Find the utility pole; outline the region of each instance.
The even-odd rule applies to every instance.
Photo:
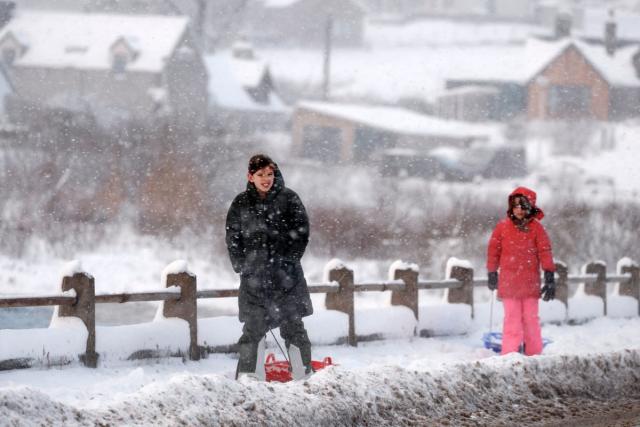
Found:
[[[332,36],[333,18],[330,13],[327,17],[325,25],[324,53],[323,62],[323,83],[322,92],[323,100],[328,100],[330,96],[330,74],[331,52]]]
[[[205,29],[207,6],[206,0],[197,0],[196,3],[197,10],[196,15],[194,21],[194,31],[198,40],[200,50],[205,53],[207,46]]]

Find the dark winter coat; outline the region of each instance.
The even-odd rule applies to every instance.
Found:
[[[524,195],[532,205],[533,216],[525,227],[518,227],[514,221],[508,216],[499,222],[493,232],[489,241],[487,256],[487,272],[499,271],[498,296],[502,298],[540,298],[540,267],[546,271],[555,271],[550,241],[544,228],[540,222],[544,215],[541,209],[536,206],[536,193],[525,187],[518,187],[509,195],[509,201],[515,194]]]
[[[311,302],[300,260],[304,253],[309,239],[309,223],[305,208],[297,194],[286,187],[280,171],[276,169],[273,184],[265,199],[261,199],[253,183],[249,182],[245,191],[236,196],[229,209],[226,221],[226,242],[233,269],[241,275],[239,299],[239,318],[242,323],[257,309],[264,309],[270,327],[277,327],[282,319],[312,315],[313,311]]]

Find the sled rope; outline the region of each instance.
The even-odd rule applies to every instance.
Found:
[[[495,291],[491,291],[490,311],[490,321],[489,333],[493,332],[492,331],[493,323],[493,311],[494,301]]]
[[[276,343],[283,355],[288,364],[289,362],[289,360],[286,354],[281,346],[272,329],[269,329],[270,332],[274,339]]]

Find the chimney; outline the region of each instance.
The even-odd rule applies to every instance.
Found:
[[[15,8],[15,3],[12,1],[0,1],[0,28],[4,27],[13,17],[13,12]]]
[[[569,37],[571,35],[572,19],[571,14],[567,12],[558,12],[555,21],[555,38],[558,39]]]
[[[606,51],[609,56],[613,56],[615,53],[617,45],[617,25],[614,18],[614,10],[610,8],[609,13],[609,18],[605,25],[605,29],[604,40]]]

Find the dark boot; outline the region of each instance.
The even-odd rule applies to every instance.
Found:
[[[301,349],[299,349],[296,345],[292,344],[288,347],[289,359],[291,368],[292,380],[300,380],[305,379],[310,377],[313,372],[313,369],[311,364],[310,351],[308,359],[303,357]]]
[[[264,365],[265,356],[265,339],[263,338],[257,343],[253,342],[243,343],[239,343],[239,358],[236,373],[236,379],[239,379],[244,376],[253,378],[264,381],[266,377]]]
[[[311,351],[311,344],[301,319],[294,319],[281,323],[280,328],[281,335],[285,340],[285,344],[288,350],[292,368],[294,368],[294,364],[299,364],[305,376],[313,372],[311,361],[312,360]]]

